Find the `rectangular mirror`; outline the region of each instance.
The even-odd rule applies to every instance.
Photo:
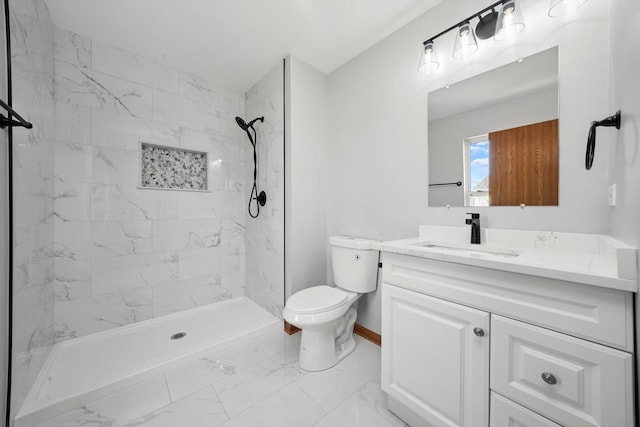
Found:
[[[428,100],[429,206],[477,206],[558,205],[558,47],[547,50],[429,93]]]

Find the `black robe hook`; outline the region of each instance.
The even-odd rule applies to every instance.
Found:
[[[596,128],[600,126],[609,127],[614,127],[615,125],[616,129],[620,129],[621,121],[621,112],[619,109],[615,114],[600,121],[593,121],[591,124],[588,135],[586,151],[585,164],[586,170],[590,170],[592,166],[594,158],[595,149],[596,133]]]

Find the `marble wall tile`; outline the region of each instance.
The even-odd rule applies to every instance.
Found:
[[[52,280],[53,272],[52,263],[40,266],[38,270],[50,270],[47,274],[48,280],[43,284],[31,284],[14,291],[14,319],[13,352],[17,353],[34,350],[41,347],[47,347],[53,344],[52,327],[53,323],[49,321],[53,315],[53,297],[54,293]]]
[[[226,300],[234,297],[233,293],[223,286],[220,276],[205,276],[187,280],[159,285],[153,287],[153,313],[154,317],[160,316],[217,302]]]
[[[139,150],[125,150],[102,147],[94,147],[93,152],[92,182],[95,184],[121,184],[129,186],[136,186],[140,184],[139,171]]]
[[[25,206],[34,206],[22,224],[22,259],[16,272],[25,286],[52,281],[58,313],[56,323],[57,340],[63,340],[160,315],[243,295],[245,290],[245,224],[246,136],[235,124],[235,116],[244,116],[244,95],[238,91],[218,87],[205,79],[176,70],[127,51],[111,47],[66,30],[50,27],[50,43],[25,39],[23,45],[34,44],[42,53],[41,58],[25,55],[23,65],[39,71],[26,74],[18,84],[26,94],[34,90],[55,97],[55,117],[34,116],[48,121],[45,128],[54,132],[55,144],[43,145],[48,141],[46,133],[25,133],[21,170],[31,195],[25,198]],[[213,192],[194,193],[175,191],[139,189],[139,146],[141,142],[209,152],[209,170]],[[55,240],[43,245],[35,239],[37,224],[46,224],[55,220]],[[235,139],[222,135],[220,123],[223,116],[235,127]],[[42,268],[44,254],[55,258],[55,269]],[[22,26],[28,30],[37,23],[29,20]],[[27,8],[33,16],[39,9]]]
[[[88,107],[67,103],[55,102],[55,131],[54,135],[56,140],[81,144],[91,144],[91,109]]]
[[[54,34],[54,55],[57,60],[67,62],[83,68],[90,68],[92,61],[92,43],[91,39],[73,32],[56,26]]]
[[[185,148],[206,151],[209,153],[210,190],[244,191],[244,158],[241,162],[241,148],[245,144],[249,144],[248,140],[233,140],[216,135],[187,128],[182,127],[180,130],[180,145]]]
[[[221,238],[222,228],[220,220],[205,219],[203,220],[180,220],[158,221],[153,221],[153,251],[169,251],[193,249],[210,248],[221,246]]]
[[[55,89],[56,99],[60,101],[87,106],[92,108],[124,113],[135,117],[152,118],[152,96],[151,89],[143,85],[80,67],[76,65],[61,61],[55,61]]]
[[[91,204],[90,184],[83,183],[64,182],[60,181],[55,184],[54,209],[54,215],[56,219],[63,222],[76,221],[89,221],[91,217]]]
[[[221,97],[214,90],[209,87],[206,81],[202,78],[193,74],[181,71],[179,74],[179,94],[184,97],[203,102],[220,108],[221,104]]]
[[[54,142],[54,170],[55,178],[60,181],[74,183],[87,183],[91,182],[92,174],[93,147],[90,145],[67,142]]]
[[[50,218],[53,213],[53,202],[54,198],[53,189],[53,181],[52,177],[44,177],[24,170],[18,167],[14,168],[14,177],[15,211],[20,214],[14,216],[14,224],[18,227],[44,223]]]
[[[221,117],[221,128],[220,130],[222,135],[227,138],[243,140],[250,146],[250,144],[247,138],[246,132],[241,129],[236,123],[235,118],[237,116],[247,120],[252,120],[263,115],[259,111],[256,116],[245,114],[245,110],[238,110],[230,109],[232,110],[223,109]]]
[[[285,297],[284,292],[284,191],[284,110],[282,95],[284,89],[282,80],[283,66],[278,65],[248,91],[244,100],[247,117],[265,116],[265,121],[257,127],[258,137],[258,189],[265,189],[268,197],[267,204],[260,209],[260,216],[256,219],[246,216],[246,295],[276,316],[280,318]],[[253,152],[248,146],[244,151],[245,159],[245,179],[250,183],[252,170]],[[249,197],[251,189],[247,186],[245,190],[245,197]]]
[[[173,282],[179,279],[178,270],[178,254],[174,252],[166,252],[102,258],[92,259],[92,294],[95,296],[125,289],[129,289],[149,287],[158,284]]]
[[[134,117],[124,114],[102,110],[93,110],[92,133],[92,137],[93,145],[130,150],[138,150],[140,141],[170,145],[177,145],[179,136],[178,126],[162,122],[152,121]]]
[[[135,187],[118,185],[95,184],[91,186],[91,204],[93,220],[138,220],[171,219],[178,218],[178,192],[159,190],[139,189]]]
[[[246,229],[243,223],[230,219],[223,219],[221,222],[221,240],[222,246],[227,247],[240,249],[244,250],[246,247]]]
[[[55,288],[54,290],[56,303],[91,297],[91,259],[75,261],[64,261],[56,260],[55,265]]]
[[[91,228],[89,222],[81,221],[68,221],[70,222],[57,221],[54,225],[54,234],[53,255],[58,261],[86,260],[91,258]]]
[[[183,251],[179,252],[179,280],[185,280],[205,276],[212,276],[220,273],[222,266],[222,258],[224,253],[222,248],[216,247],[212,248],[198,249],[193,250]]]
[[[136,54],[115,47],[109,46],[99,42],[93,41],[92,62],[92,69],[99,72],[142,84],[151,87],[173,93],[179,93],[180,78],[178,70],[169,67]]]
[[[53,138],[54,128],[54,101],[52,97],[54,90],[54,74],[46,70],[51,67],[54,59],[43,57],[39,63],[45,71],[37,72],[32,69],[22,70],[18,67],[12,71],[13,108],[21,114],[24,119],[35,125],[30,129],[19,127],[13,127],[14,141],[18,139],[32,142],[46,142]]]
[[[92,258],[97,258],[148,253],[153,252],[153,237],[152,230],[153,226],[151,221],[93,221],[91,224],[91,233],[90,240],[92,248]]]
[[[211,217],[223,219],[232,219],[238,222],[243,221],[247,206],[248,197],[241,193],[236,191],[214,191],[207,193],[205,197],[197,198],[189,194],[185,193],[179,195],[180,204],[179,209],[179,218],[189,219],[190,218],[206,218]]]
[[[183,126],[212,133],[220,133],[220,122],[221,114],[218,108],[206,103],[193,100],[170,93],[158,90],[153,90],[153,118],[155,121],[172,123]]]
[[[52,217],[54,201],[54,158],[52,141],[54,137],[54,101],[53,26],[45,2],[34,0],[12,1],[10,7],[11,46],[13,106],[24,118],[35,125],[32,129],[17,128],[13,129],[14,203],[14,221],[15,239],[12,243],[17,257],[13,260],[14,304],[14,318],[12,358],[13,366],[11,407],[13,414],[19,409],[54,343],[54,260],[53,256],[54,230]]]
[[[14,134],[13,166],[20,173],[26,172],[31,173],[45,179],[51,178],[54,171],[54,163],[53,161],[54,147],[50,140],[45,139],[39,140],[31,135],[28,137]]]
[[[246,295],[246,273],[244,270],[237,271],[222,273],[221,279],[223,288],[230,293],[232,298],[238,297]]]
[[[179,126],[179,146],[185,148],[193,150],[205,151],[209,152],[215,147],[222,144],[224,140],[219,134],[188,128],[189,127]]]
[[[147,288],[123,290],[82,299],[76,299],[57,303],[55,314],[55,331],[57,340],[61,341],[145,320],[151,318],[152,310],[152,288]]]
[[[230,273],[237,272],[245,270],[245,252],[244,248],[222,247],[221,264],[221,273]]]
[[[26,70],[28,64],[34,65],[34,61],[41,61],[43,57],[53,57],[53,33],[54,27],[50,19],[19,13],[10,8],[10,10],[14,18],[11,22],[12,64]],[[31,71],[45,71],[40,67],[32,67]]]

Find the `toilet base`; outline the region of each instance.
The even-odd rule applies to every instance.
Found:
[[[299,365],[302,370],[314,372],[325,370],[334,366],[354,351],[356,347],[356,343],[353,334],[353,329],[356,319],[357,313],[354,307],[351,307],[347,313],[335,322],[331,327],[313,328],[314,327],[303,328],[300,347],[299,360]]]

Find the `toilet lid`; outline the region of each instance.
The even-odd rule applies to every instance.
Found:
[[[347,293],[339,289],[333,287],[322,285],[324,286],[316,286],[304,289],[296,293],[288,299],[286,304],[287,308],[295,312],[302,314],[321,312],[330,310],[344,304],[347,299]]]

